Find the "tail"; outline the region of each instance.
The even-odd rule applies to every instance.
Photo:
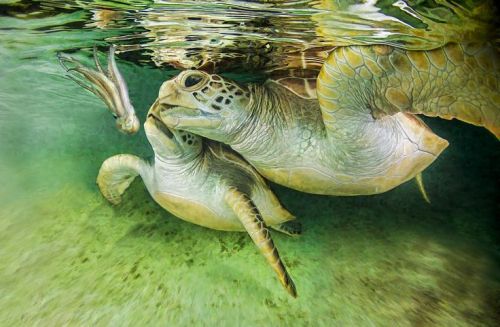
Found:
[[[425,201],[429,204],[431,204],[430,198],[429,197],[426,191],[423,180],[422,173],[422,171],[415,176],[415,180],[417,184],[419,190],[424,200]]]
[[[136,156],[127,154],[120,154],[106,159],[101,166],[97,179],[97,183],[101,192],[106,199],[113,204],[116,205],[120,203],[122,195],[138,175],[145,177],[149,165],[142,159]]]

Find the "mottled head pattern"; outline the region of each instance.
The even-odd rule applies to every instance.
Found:
[[[249,101],[250,96],[249,92],[230,80],[224,79],[218,75],[205,73],[200,71],[185,71],[176,78],[178,82],[186,91],[190,91],[198,103],[199,104],[198,108],[206,112],[216,112],[233,107],[234,105],[238,106]]]
[[[195,70],[183,71],[174,78],[167,81],[161,86],[157,102],[157,106],[161,107],[159,115],[164,123],[173,128],[184,130],[221,142],[227,142],[228,135],[232,135],[235,130],[246,120],[249,115],[248,110],[251,99],[249,88],[245,86],[240,86],[234,82],[217,75]]]

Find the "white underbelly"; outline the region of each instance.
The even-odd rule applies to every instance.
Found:
[[[217,230],[234,231],[244,231],[244,228],[236,216],[236,215],[231,212],[227,214],[223,214],[201,203],[191,199],[184,198],[178,195],[157,192],[152,195],[154,199],[158,204],[171,213],[179,218],[194,224]]]

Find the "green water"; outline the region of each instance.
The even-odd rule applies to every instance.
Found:
[[[11,9],[17,13],[0,19],[0,326],[142,326],[495,326],[500,319],[499,228],[498,182],[500,174],[498,141],[485,130],[455,121],[425,119],[432,129],[450,142],[450,146],[423,175],[432,204],[424,203],[413,181],[384,194],[354,198],[314,196],[272,185],[279,198],[303,222],[304,234],[298,239],[274,232],[273,237],[297,286],[299,297],[295,300],[284,292],[273,273],[246,234],[214,231],[183,222],[163,210],[151,200],[140,180],[135,181],[120,206],[113,207],[102,198],[94,181],[102,160],[117,153],[132,153],[147,158],[152,152],[142,131],[137,135],[129,136],[118,133],[109,114],[99,100],[64,77],[55,57],[56,51],[77,51],[74,56],[88,62],[90,58],[89,46],[116,39],[130,43],[132,39],[119,39],[125,33],[119,23],[116,28],[77,27],[90,20],[90,9],[24,8]],[[130,95],[140,118],[156,97],[160,83],[178,72],[169,68],[157,69],[148,59],[152,52],[123,54],[117,63],[129,84]],[[235,79],[246,82],[259,74],[243,72],[230,74]],[[29,20],[19,15],[23,10],[36,11]],[[125,17],[138,8],[125,8]],[[108,8],[111,2],[102,2],[101,7]]]

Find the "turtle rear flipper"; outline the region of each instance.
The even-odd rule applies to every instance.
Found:
[[[113,204],[119,204],[121,201],[121,196],[139,174],[144,178],[146,174],[146,170],[149,166],[145,161],[140,158],[133,155],[125,154],[120,154],[106,159],[101,166],[97,179],[97,183],[101,192],[106,199]]]
[[[225,195],[225,200],[239,218],[245,229],[278,276],[279,280],[284,287],[293,297],[297,297],[297,294],[294,282],[289,275],[282,261],[271,237],[270,233],[265,224],[258,210],[252,200],[245,194],[239,191],[235,188],[230,188]]]
[[[300,236],[302,233],[302,225],[299,221],[295,220],[291,220],[280,224],[272,225],[270,227],[277,231],[281,232],[290,236]]]

